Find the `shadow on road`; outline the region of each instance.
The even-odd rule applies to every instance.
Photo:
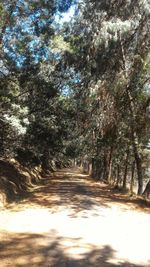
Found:
[[[109,246],[105,246],[100,249],[95,249],[91,246],[89,253],[85,253],[81,254],[79,258],[77,257],[70,257],[65,250],[66,248],[61,244],[62,240],[62,237],[57,237],[56,240],[51,243],[51,236],[47,237],[47,244],[45,244],[45,236],[41,235],[33,234],[20,234],[16,237],[12,237],[0,245],[0,261],[2,267],[6,266],[24,267],[30,267],[28,266],[37,267],[82,267],[144,267],[144,265],[138,265],[132,264],[128,262],[119,262],[115,263],[111,261],[113,261],[115,257],[115,251]],[[53,235],[53,233],[50,234]]]
[[[28,199],[24,199],[20,204],[14,205],[9,207],[8,212],[7,223],[2,225],[4,230],[0,245],[0,267],[61,267],[143,267],[150,266],[149,257],[148,245],[143,242],[144,236],[149,243],[149,236],[148,232],[149,222],[149,217],[141,218],[141,213],[137,214],[133,214],[133,209],[140,207],[140,203],[129,199],[117,192],[113,192],[111,188],[106,185],[97,183],[93,181],[86,175],[80,173],[80,170],[70,170],[65,169],[56,173],[54,177],[43,179],[43,185],[34,192]],[[138,224],[138,220],[144,223],[144,229]],[[141,263],[146,262],[146,265],[141,265],[137,262]],[[141,250],[143,247],[145,254],[143,255]],[[138,231],[142,232],[140,238]],[[130,221],[130,227],[126,226]],[[138,234],[138,243],[136,241]],[[129,211],[128,215],[125,210]],[[125,232],[121,229],[128,230]],[[124,254],[118,254],[119,252]]]
[[[142,211],[150,212],[150,202],[145,201],[144,199],[132,198],[114,190],[109,186],[95,182],[87,175],[81,174],[80,170],[76,169],[74,170],[66,169],[58,172],[52,177],[43,180],[44,185],[35,192],[29,199],[25,199],[23,203],[26,204],[30,201],[32,205],[37,205],[45,207],[54,209],[54,212],[62,206],[64,206],[72,209],[72,216],[77,216],[80,212],[84,211],[82,216],[86,217],[86,211],[92,210],[93,212],[97,205],[100,207],[105,208],[110,207],[112,203],[125,204],[124,207],[122,205],[122,209],[126,209],[128,205],[130,208],[144,210]],[[95,212],[95,216],[100,214]],[[22,208],[22,202],[21,205]]]

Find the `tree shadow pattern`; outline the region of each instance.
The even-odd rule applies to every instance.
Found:
[[[69,170],[71,169],[66,169],[58,172],[52,177],[43,179],[43,186],[36,190],[36,191],[28,200],[28,198],[24,200],[24,204],[28,203],[29,199],[32,205],[37,205],[49,208],[55,212],[63,206],[72,210],[72,215],[69,216],[77,217],[78,213],[82,212],[84,218],[89,210],[94,211],[95,209],[95,216],[98,215],[95,208],[97,206],[101,207],[102,209],[106,208],[110,208],[112,203],[125,204],[121,208],[126,210],[127,206],[134,209],[139,209],[146,212],[150,213],[150,202],[148,202],[143,199],[134,198],[127,196],[120,192],[115,190],[109,186],[95,182],[87,175],[80,173],[82,172],[78,169]],[[22,208],[22,202],[20,206]]]
[[[49,234],[49,244],[41,244],[41,240],[45,240],[45,236],[41,235],[33,234],[25,234],[21,233],[14,237],[12,235],[11,239],[4,241],[0,246],[0,257],[1,267],[31,267],[29,266],[36,267],[96,267],[146,267],[143,265],[139,265],[128,262],[122,262],[122,261],[115,263],[111,263],[111,261],[115,255],[115,251],[109,246],[105,246],[100,249],[94,249],[91,245],[91,249],[89,253],[83,253],[79,259],[73,258],[68,256],[64,248],[61,244],[61,237],[56,237],[55,241],[51,242],[51,237]],[[54,233],[50,233],[53,235]]]
[[[79,245],[80,241],[73,238],[68,239],[60,236],[52,230],[47,234],[31,234],[21,233],[9,234],[0,245],[0,267],[31,267],[29,266],[37,267],[115,267],[146,267],[143,265],[138,265],[128,262],[122,261],[115,263],[111,263],[111,259],[115,259],[115,252],[112,247],[107,245],[98,249],[89,243],[90,248],[87,253],[80,254],[81,257],[77,258],[69,256],[66,250],[66,246],[63,246],[63,241],[70,241]],[[52,214],[58,211],[62,208],[69,208],[70,212],[68,216],[72,218],[75,218],[79,216],[85,218],[89,216],[89,211],[92,212],[92,216],[103,216],[103,210],[110,208],[110,204],[115,203],[127,204],[134,208],[140,207],[140,203],[126,198],[120,194],[113,192],[111,188],[106,185],[95,183],[86,175],[80,173],[80,170],[72,170],[66,169],[56,173],[53,177],[43,179],[43,184],[29,199],[25,199],[19,204],[10,210],[16,212],[22,210],[25,206],[23,205],[44,207],[49,209]],[[127,205],[122,205],[121,208],[126,209]],[[99,214],[102,208],[102,215]],[[101,207],[97,210],[95,207]]]

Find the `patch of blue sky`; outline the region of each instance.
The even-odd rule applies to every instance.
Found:
[[[77,0],[56,0],[57,7],[55,15],[53,16],[42,19],[42,13],[48,17],[49,11],[44,8],[40,10],[36,10],[32,14],[29,8],[30,1],[18,0],[16,9],[13,14],[14,16],[18,16],[22,7],[25,12],[25,17],[20,20],[19,15],[16,23],[16,25],[12,27],[7,27],[6,31],[5,40],[6,48],[5,50],[13,59],[11,51],[18,56],[18,63],[16,64],[20,66],[24,61],[22,58],[23,55],[18,55],[17,50],[16,41],[18,40],[23,41],[27,34],[28,38],[31,38],[27,46],[32,53],[32,57],[34,58],[36,62],[43,58],[48,59],[53,54],[49,51],[48,47],[42,48],[42,40],[38,39],[35,33],[35,23],[37,23],[39,28],[43,27],[49,23],[49,25],[54,26],[56,30],[63,27],[64,23],[70,23],[74,18],[77,13],[78,9]],[[55,53],[53,56],[57,62],[61,59],[60,53]]]
[[[30,19],[20,20],[20,23],[19,24],[21,26],[22,29],[27,30],[29,31],[31,29],[31,20]],[[28,29],[29,29],[29,30]]]
[[[72,78],[72,81],[63,85],[64,86],[61,86],[59,90],[60,90],[61,94],[65,96],[69,96],[74,90],[73,88],[75,88],[75,85],[79,84],[81,81],[81,80],[77,82],[76,81],[75,77],[73,80]]]
[[[74,79],[74,83],[76,84],[80,84],[81,82],[81,74],[80,73],[76,73],[76,75]]]
[[[61,89],[62,90],[60,90],[62,95],[67,96],[69,96],[72,90],[70,86],[71,85],[66,84],[68,85],[64,85]]]
[[[34,32],[34,27],[32,26],[31,25],[30,21],[26,20],[26,21],[21,20],[18,24],[13,27],[7,27],[5,33],[5,41],[6,39],[8,40],[12,38],[12,36],[16,36],[18,40],[20,37],[21,39],[22,34],[26,33],[29,34],[33,34]]]
[[[41,60],[45,61],[49,59],[50,55],[49,49],[44,47],[40,47],[40,49],[36,49],[36,48],[32,50],[32,54],[33,60],[35,64],[39,63]]]
[[[41,12],[39,11],[35,11],[34,14],[29,15],[29,19],[32,21],[34,21],[36,19],[40,18],[41,14]]]
[[[11,32],[11,28],[12,27],[8,26],[5,31],[6,34]]]
[[[73,83],[77,84],[81,82],[81,73],[76,71],[72,66],[71,68],[67,69],[67,72],[70,73],[70,76],[73,82]]]
[[[63,56],[59,53],[53,53],[53,56],[56,61],[60,61],[62,57]]]
[[[40,41],[40,40],[36,38],[37,39],[35,39],[31,41],[30,41],[28,45],[31,50],[35,48],[38,48],[39,47],[41,42]]]
[[[16,10],[12,12],[12,16],[16,17],[18,15],[19,11],[16,7]]]
[[[18,56],[17,59],[16,64],[18,68],[21,68],[24,63],[26,59],[24,56]]]
[[[39,27],[44,27],[47,23],[48,22],[44,19],[39,21],[38,22]]]
[[[68,96],[73,92],[73,88],[76,88],[77,85],[78,87],[81,83],[82,82],[81,73],[76,71],[73,67],[68,67],[65,72],[64,75],[66,79],[64,79],[64,81],[63,85],[61,84],[60,83],[60,87],[59,89],[62,95]]]
[[[55,28],[63,28],[64,23],[68,23],[72,22],[75,18],[76,14],[77,15],[78,10],[78,6],[75,2],[75,4],[71,5],[67,11],[65,12],[61,12],[57,10],[56,14],[54,16],[54,20],[52,24]]]
[[[65,12],[67,12],[71,6],[77,3],[77,0],[57,0],[55,1],[56,9],[56,10],[62,13]]]

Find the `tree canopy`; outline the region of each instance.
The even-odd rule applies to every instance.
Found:
[[[60,167],[75,159],[92,167],[92,177],[120,185],[121,183],[126,190],[128,178],[133,183],[134,166],[136,166],[136,175],[138,183],[138,195],[143,193],[143,181],[148,181],[149,143],[150,98],[149,73],[149,16],[150,8],[149,1],[121,1],[67,0],[41,1],[1,0],[0,5],[0,103],[0,144],[2,157],[15,157],[23,164],[32,165],[41,164],[45,170],[50,169],[53,162]]]

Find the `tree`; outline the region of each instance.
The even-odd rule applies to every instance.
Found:
[[[121,146],[124,146],[123,153],[130,150],[127,154],[134,154],[136,164],[138,180],[138,194],[142,194],[143,188],[143,184],[141,148],[145,140],[145,136],[147,129],[147,120],[145,111],[141,114],[140,109],[148,102],[149,96],[145,97],[145,85],[148,81],[148,69],[146,70],[148,58],[148,45],[149,39],[148,30],[148,4],[140,1],[138,5],[134,5],[134,1],[130,3],[126,1],[116,2],[110,3],[102,1],[100,3],[96,1],[88,1],[83,16],[83,22],[79,26],[80,30],[83,27],[84,37],[78,38],[81,42],[80,57],[83,59],[78,61],[77,68],[82,69],[82,74],[85,80],[83,92],[80,97],[84,100],[86,94],[86,102],[91,98],[90,93],[93,89],[92,84],[95,84],[94,92],[96,100],[91,103],[90,110],[87,111],[87,135],[91,131],[91,144],[93,144],[92,139],[92,133],[94,133],[94,137],[96,141],[95,146],[95,154],[98,159],[96,168],[100,168],[100,172],[96,171],[96,173],[107,180],[109,176],[108,171],[112,165],[112,152],[119,154],[116,150],[120,149],[121,142],[126,142]],[[127,159],[125,161],[124,188],[126,184],[127,168]],[[110,144],[110,149],[107,148],[108,140],[113,140],[113,148]],[[101,96],[105,86],[106,97]],[[91,122],[91,112],[93,117]],[[75,31],[78,32],[78,26]],[[97,123],[93,125],[94,120]],[[113,114],[113,121],[111,116]],[[118,147],[118,141],[120,144]]]
[[[133,161],[136,167],[138,184],[138,195],[142,194],[143,190],[144,162],[144,151],[149,141],[149,118],[148,114],[149,102],[149,81],[148,77],[149,65],[148,45],[149,41],[148,28],[148,8],[147,1],[119,1],[97,1],[89,0],[78,5],[78,15],[69,24],[65,23],[60,26],[54,19],[58,16],[69,9],[71,5],[76,5],[76,1],[55,1],[35,3],[35,1],[18,1],[11,2],[5,0],[1,5],[1,13],[3,18],[1,24],[1,51],[2,69],[0,79],[2,94],[2,103],[1,108],[2,112],[1,121],[3,128],[1,132],[1,144],[3,148],[3,155],[10,150],[10,140],[14,140],[11,153],[21,159],[28,157],[28,164],[35,162],[42,165],[45,170],[49,169],[53,160],[60,166],[60,161],[67,158],[78,157],[87,170],[93,167],[92,172],[93,176],[108,183],[114,183],[126,189],[128,185],[128,176],[131,175],[131,189],[133,189],[134,167]]]

